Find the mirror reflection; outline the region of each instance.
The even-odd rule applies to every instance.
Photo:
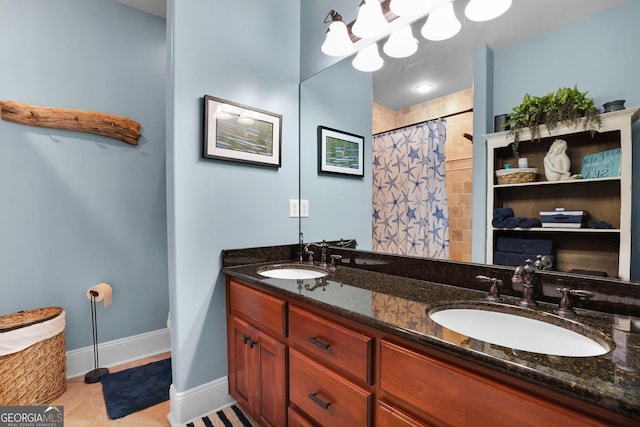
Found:
[[[613,69],[606,64],[640,62],[638,54],[632,58],[622,49],[615,49],[622,37],[635,37],[638,30],[620,26],[640,11],[637,5],[627,1],[618,2],[585,18],[582,10],[575,9],[575,17],[561,26],[529,39],[498,48],[484,45],[485,39],[475,40],[476,50],[458,53],[469,57],[469,75],[473,76],[466,87],[420,103],[411,103],[399,108],[391,108],[376,102],[376,92],[380,92],[377,73],[365,73],[355,70],[351,64],[351,57],[345,58],[303,81],[301,85],[300,136],[300,198],[310,200],[309,218],[301,218],[301,229],[305,241],[356,237],[359,249],[379,251],[374,238],[376,224],[373,197],[376,185],[376,176],[372,165],[376,163],[374,139],[390,130],[443,117],[446,125],[445,159],[447,208],[449,229],[449,260],[486,262],[487,184],[487,155],[484,134],[493,132],[494,116],[508,113],[521,102],[524,93],[543,94],[561,87],[577,84],[594,98],[598,107],[614,99],[626,99],[627,108],[640,105],[640,94],[635,88],[632,74],[625,68]],[[365,137],[365,177],[356,179],[339,176],[321,176],[317,170],[317,126],[325,126]],[[406,211],[383,219],[383,223],[401,228],[420,220],[419,215]],[[405,170],[405,183],[416,183],[415,171]],[[602,59],[585,66],[584,60],[592,57],[595,48]],[[440,72],[447,74],[447,60],[439,64]],[[398,191],[399,196],[394,203],[405,197],[407,192]],[[393,168],[398,159],[397,154],[395,160],[383,167]],[[632,264],[631,280],[636,280],[637,275]],[[632,229],[637,228],[637,219],[632,216]],[[635,140],[639,132],[637,124],[633,128]],[[639,200],[633,196],[632,207],[636,206]],[[602,29],[616,28],[615,34]],[[401,75],[394,84],[401,84],[403,79]],[[386,58],[383,70],[392,60]],[[569,8],[561,13],[571,15]]]

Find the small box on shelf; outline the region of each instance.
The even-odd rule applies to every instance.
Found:
[[[588,214],[587,211],[579,210],[566,211],[562,208],[558,208],[554,211],[540,211],[541,222],[543,228],[581,228],[586,220]]]

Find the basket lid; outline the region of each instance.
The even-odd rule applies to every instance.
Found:
[[[61,307],[46,307],[36,309],[21,311],[1,316],[0,317],[0,333],[9,331],[25,327],[52,319],[61,314],[63,310]]]

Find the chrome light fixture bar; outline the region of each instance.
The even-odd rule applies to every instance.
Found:
[[[325,19],[325,23],[331,23],[325,40],[321,47],[322,52],[331,56],[346,56],[355,51],[359,51],[351,63],[359,70],[369,72],[375,71],[381,68],[384,61],[379,54],[377,42],[384,37],[390,36],[383,46],[384,53],[393,58],[408,57],[418,50],[418,42],[412,35],[411,24],[427,15],[427,19],[420,32],[424,38],[433,41],[441,41],[455,36],[460,30],[462,25],[456,16],[453,6],[454,0],[382,0],[361,0],[356,20],[347,25],[342,21],[342,17],[335,10],[331,10]],[[481,22],[496,18],[506,12],[512,4],[512,0],[469,0],[464,12],[469,20]]]

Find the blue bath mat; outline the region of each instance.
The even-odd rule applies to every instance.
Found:
[[[104,399],[109,418],[116,419],[165,401],[169,399],[169,388],[172,382],[171,367],[171,358],[105,375],[101,378]]]

